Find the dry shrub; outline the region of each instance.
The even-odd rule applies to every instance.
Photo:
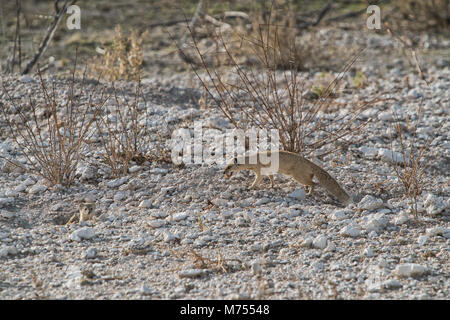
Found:
[[[192,42],[197,55],[197,59],[200,63],[200,68],[188,58],[195,73],[217,106],[236,128],[246,130],[250,128],[259,129],[278,129],[282,149],[306,155],[323,147],[327,148],[338,141],[343,141],[345,145],[353,142],[346,139],[358,132],[367,122],[359,120],[359,114],[378,100],[363,101],[353,108],[348,108],[349,112],[331,115],[323,116],[330,103],[330,99],[337,89],[339,84],[343,77],[358,57],[359,53],[355,54],[348,62],[340,73],[325,87],[321,96],[313,102],[307,101],[304,96],[305,88],[305,83],[297,71],[299,60],[295,57],[297,50],[295,43],[287,47],[283,43],[284,39],[279,33],[280,27],[270,24],[271,18],[270,14],[264,24],[259,24],[258,32],[256,36],[250,39],[242,38],[253,51],[253,55],[257,61],[250,66],[243,66],[238,59],[229,48],[227,42],[221,34],[217,34],[217,39],[231,65],[231,75],[218,68],[208,64],[206,55],[201,51],[194,33],[190,28]],[[181,54],[185,55],[184,50],[179,47]],[[327,149],[327,153],[334,152]]]
[[[419,147],[417,144],[416,133],[420,117],[418,117],[415,125],[410,130],[411,141],[406,141],[405,136],[405,128],[403,127],[401,119],[398,116],[394,111],[394,122],[391,134],[391,138],[392,170],[400,182],[403,188],[404,196],[412,200],[412,212],[416,217],[418,214],[418,207],[417,209],[418,200],[422,193],[426,185],[426,170],[428,166],[428,163],[425,158],[426,143]],[[400,159],[396,159],[396,154],[394,150],[394,140],[392,132],[395,134],[398,148],[400,149]],[[422,112],[419,109],[419,114]]]
[[[18,147],[20,154],[27,160],[25,164],[2,157],[11,164],[24,170],[38,175],[46,180],[52,185],[62,185],[68,187],[74,182],[76,167],[87,147],[86,141],[92,132],[90,129],[101,109],[107,100],[105,87],[99,90],[96,88],[90,91],[85,87],[86,80],[83,76],[79,89],[74,75],[76,71],[74,67],[69,85],[64,91],[65,97],[58,97],[54,80],[49,86],[43,79],[40,70],[38,69],[41,93],[43,97],[43,105],[37,103],[35,98],[30,95],[26,105],[16,105],[13,98],[9,94],[4,86],[3,87],[11,106],[2,109],[2,114],[10,132],[10,136]]]
[[[437,27],[443,30],[448,30],[450,22],[450,2],[447,0],[395,0],[395,6],[404,19],[411,21],[415,28],[420,27],[424,28]]]
[[[148,131],[146,122],[147,120],[146,103],[142,95],[142,89],[140,81],[136,86],[133,100],[127,101],[124,97],[120,97],[115,87],[112,87],[113,93],[112,97],[114,102],[105,109],[102,115],[97,117],[95,121],[97,130],[103,150],[103,159],[110,169],[113,176],[117,177],[127,175],[129,167],[132,161],[136,163],[141,164],[148,160],[147,151],[150,141],[150,136]]]
[[[94,71],[103,76],[106,76],[108,80],[114,81],[118,79],[136,80],[140,80],[142,75],[143,54],[142,53],[142,43],[145,33],[139,35],[134,29],[128,36],[124,36],[119,24],[115,29],[115,35],[111,44],[106,47],[104,55],[95,59],[91,66]]]
[[[197,54],[184,49],[185,54],[191,62],[200,65],[204,62],[210,67],[232,66],[236,63],[248,65],[257,65],[264,67],[260,57],[265,54],[266,49],[260,43],[277,45],[277,57],[269,57],[278,69],[285,69],[289,70],[293,67],[297,70],[306,70],[312,67],[328,67],[335,68],[338,56],[331,46],[325,50],[319,45],[315,27],[310,26],[301,30],[296,25],[296,17],[292,1],[273,1],[268,15],[265,8],[256,7],[241,24],[232,25],[215,19],[209,16],[203,19],[204,24],[196,28],[192,27],[191,33],[200,39],[196,44],[203,56],[203,62],[199,60]],[[304,37],[300,39],[300,35],[305,31]],[[270,32],[266,32],[269,25]],[[260,39],[263,34],[264,39]],[[233,56],[231,60],[229,54]]]

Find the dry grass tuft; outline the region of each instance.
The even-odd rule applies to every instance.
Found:
[[[142,43],[145,33],[139,35],[134,29],[128,36],[124,35],[119,24],[115,29],[115,35],[111,44],[106,47],[104,55],[95,59],[91,66],[94,71],[103,76],[106,76],[108,80],[114,81],[120,79],[134,80],[136,81],[141,79],[142,73],[143,56]]]
[[[420,147],[418,147],[416,138],[417,128],[420,118],[419,116],[415,124],[410,130],[411,141],[408,143],[405,138],[406,131],[402,124],[402,122],[394,111],[395,122],[394,122],[391,134],[391,139],[392,169],[403,187],[404,196],[412,200],[412,213],[417,217],[419,213],[418,210],[418,200],[426,186],[426,170],[428,166],[428,163],[425,158],[426,144],[424,144]],[[400,148],[400,159],[397,159],[398,157],[394,150],[394,135],[395,133],[398,148]],[[419,114],[422,112],[419,109]]]
[[[151,136],[148,131],[146,122],[148,117],[146,110],[146,103],[142,95],[142,89],[140,81],[136,86],[133,100],[127,101],[124,97],[120,97],[115,87],[112,87],[113,92],[112,96],[114,101],[112,105],[108,106],[104,111],[102,115],[97,117],[95,121],[97,132],[99,136],[103,150],[103,160],[110,169],[113,176],[116,177],[127,175],[130,164],[134,162],[141,165],[148,160],[147,150],[150,144],[150,140]]]
[[[79,161],[86,149],[87,145],[85,141],[91,133],[91,127],[104,104],[107,100],[105,86],[100,91],[94,90],[87,92],[86,81],[84,76],[78,89],[76,89],[77,84],[75,77],[76,61],[71,80],[63,98],[57,94],[56,86],[54,81],[49,85],[44,80],[38,68],[41,93],[43,97],[42,104],[38,103],[30,94],[27,105],[17,105],[4,86],[7,98],[11,105],[2,109],[2,114],[9,130],[9,135],[18,147],[21,156],[25,158],[25,162],[21,163],[2,157],[6,161],[24,170],[38,175],[46,180],[50,185],[62,185],[68,188],[74,181],[76,168]]]

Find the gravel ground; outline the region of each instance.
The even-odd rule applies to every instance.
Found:
[[[251,173],[241,172],[226,181],[222,174],[223,166],[202,164],[175,167],[171,164],[149,162],[133,165],[126,176],[114,179],[99,162],[100,149],[90,148],[78,168],[75,184],[67,189],[49,186],[37,176],[22,172],[0,159],[0,299],[248,299],[449,299],[450,246],[449,152],[450,72],[448,60],[440,58],[427,69],[429,86],[411,72],[399,57],[383,68],[376,64],[364,63],[362,68],[369,84],[364,89],[343,91],[337,101],[344,104],[385,91],[398,100],[376,104],[363,115],[375,119],[347,150],[326,157],[321,163],[354,197],[355,202],[344,208],[320,187],[310,196],[305,197],[301,186],[278,174],[274,190],[265,179],[258,190],[247,190],[253,178]],[[176,75],[163,79],[143,79],[143,91],[146,101],[142,106],[150,116],[146,124],[157,133],[168,134],[173,126],[192,126],[192,120],[202,120],[205,125],[221,129],[232,128],[216,109],[200,110],[197,102],[202,93],[193,83],[192,76]],[[428,185],[419,202],[420,218],[410,215],[410,205],[391,169],[390,134],[393,108],[402,119],[409,118],[406,127],[416,122],[418,106],[424,110],[417,130],[419,145],[427,141]],[[42,97],[37,76],[1,76],[1,81],[16,102],[24,102],[31,93],[36,100]],[[78,201],[87,198],[96,201],[96,220],[64,225],[78,208]],[[1,124],[0,156],[21,160],[2,120]],[[117,88],[132,100],[135,83],[118,81]],[[68,80],[56,80],[56,87],[63,96]],[[320,73],[306,73],[302,76],[310,80],[319,79]],[[3,104],[11,103],[2,92],[0,100]]]

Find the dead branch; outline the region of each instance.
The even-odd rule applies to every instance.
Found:
[[[64,14],[69,6],[69,0],[65,0],[65,3],[60,10],[58,6],[59,0],[55,0],[55,7],[56,13],[47,30],[47,34],[41,43],[36,53],[32,59],[26,66],[22,73],[23,74],[28,74],[34,66],[38,61],[42,55],[47,49],[52,39],[57,28],[62,20]],[[70,4],[71,5],[75,4],[78,0],[72,0]]]

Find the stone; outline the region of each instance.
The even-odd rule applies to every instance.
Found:
[[[71,240],[79,242],[83,240],[87,240],[91,239],[95,236],[95,232],[93,228],[91,227],[83,227],[81,228],[76,230],[71,233],[70,238]]]
[[[173,221],[180,221],[185,219],[190,215],[186,212],[180,212],[175,214],[174,213],[173,218],[172,216]]]
[[[144,200],[142,200],[139,205],[140,208],[151,208],[152,204],[152,200],[148,199]]]
[[[426,273],[428,271],[427,267],[419,264],[413,263],[403,263],[405,264],[400,264],[396,266],[395,273],[400,277],[419,277]]]
[[[153,219],[155,220],[150,220],[148,223],[149,226],[153,228],[159,228],[165,225],[166,223],[166,221],[161,219]]]
[[[319,235],[313,240],[313,244],[312,242],[314,248],[323,249],[325,249],[327,245],[327,237],[323,235]]]
[[[187,269],[179,272],[178,276],[181,278],[196,278],[200,277],[206,273],[206,270],[202,269]]]
[[[358,208],[369,211],[372,211],[381,208],[383,205],[383,201],[370,195],[366,195],[358,204]]]
[[[358,227],[349,225],[345,227],[341,229],[341,230],[339,233],[344,236],[353,237],[357,237],[360,235],[361,231]]]
[[[418,244],[422,246],[426,244],[425,243],[429,240],[429,237],[426,235],[422,235],[418,237],[417,242]]]
[[[34,186],[29,189],[28,193],[31,194],[36,194],[44,192],[47,190],[47,186],[39,184],[35,184]]]
[[[301,201],[305,199],[306,198],[306,194],[304,190],[302,189],[296,189],[296,190],[289,194],[288,193],[288,197]]]
[[[92,259],[96,257],[97,257],[98,252],[97,248],[93,247],[88,248],[85,252],[85,258],[88,259]]]
[[[18,254],[18,250],[13,246],[3,246],[0,250],[0,257],[4,257],[9,256],[7,255],[13,256]]]

